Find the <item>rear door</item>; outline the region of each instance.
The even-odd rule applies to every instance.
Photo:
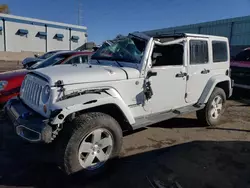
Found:
[[[211,68],[210,70],[211,64],[211,51],[211,47],[209,39],[205,38],[189,38],[188,41],[188,68],[187,66],[188,71],[188,75],[186,93],[186,102],[191,103],[196,103],[201,95],[208,81],[211,76]]]

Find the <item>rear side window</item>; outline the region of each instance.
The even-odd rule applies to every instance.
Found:
[[[190,40],[190,63],[191,65],[200,64],[204,64],[208,63],[208,45],[207,41],[199,40]]]
[[[216,63],[220,62],[224,62],[228,60],[228,56],[227,43],[222,41],[212,41],[213,58],[213,62]]]

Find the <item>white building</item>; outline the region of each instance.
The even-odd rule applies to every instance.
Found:
[[[41,52],[45,52],[53,50],[72,50],[77,48],[87,42],[87,28],[83,26],[74,25],[61,23],[42,20],[35,19],[16,16],[5,14],[0,14],[0,51],[20,52],[22,51]]]

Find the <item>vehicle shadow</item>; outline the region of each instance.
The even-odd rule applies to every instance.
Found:
[[[148,127],[166,128],[190,128],[205,127],[196,119],[182,117],[178,117],[176,118],[171,119],[152,125]]]
[[[151,125],[131,131],[127,131],[123,133],[123,136],[127,136],[133,134],[146,130],[148,127],[151,128],[162,128],[166,129],[179,128],[193,128],[204,127],[197,119],[182,117],[179,117],[175,118],[167,120]]]
[[[29,153],[21,152],[22,148],[18,147],[14,151],[8,151],[7,146],[4,150],[0,150],[0,187],[14,186],[19,187],[83,187],[95,188],[100,187],[106,188],[141,187],[145,188],[160,187],[155,184],[161,182],[162,187],[191,188],[212,188],[225,187],[229,188],[238,187],[246,187],[250,186],[249,176],[250,170],[250,142],[230,141],[226,142],[222,141],[195,141],[188,143],[167,147],[122,158],[113,162],[112,168],[108,169],[105,173],[93,178],[86,178],[80,174],[73,176],[67,176],[60,171],[55,165],[47,162],[41,162],[38,158],[42,159],[45,155],[41,152],[33,151],[30,146]],[[29,155],[36,155],[36,159],[31,160]]]
[[[228,131],[244,132],[250,132],[250,130],[240,129],[234,128],[220,127],[208,127],[207,129],[215,130]]]
[[[241,89],[235,88],[234,87],[233,94],[230,99],[231,100],[237,101],[242,103],[246,105],[244,106],[250,106],[250,91],[245,89]]]

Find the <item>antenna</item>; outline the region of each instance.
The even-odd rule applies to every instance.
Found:
[[[82,17],[83,11],[83,7],[82,0],[78,0],[78,25],[82,25],[82,23],[83,15]]]

